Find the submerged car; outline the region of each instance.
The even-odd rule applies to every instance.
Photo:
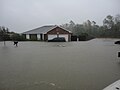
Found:
[[[120,41],[117,41],[113,44],[120,44]]]
[[[49,42],[66,42],[65,38],[63,37],[58,37],[54,38],[50,40],[47,41]]]

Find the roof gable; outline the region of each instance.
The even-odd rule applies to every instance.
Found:
[[[34,29],[21,33],[24,34],[45,34],[49,31],[57,27],[61,28],[65,30],[70,33],[72,33],[70,31],[56,25],[51,25],[47,26],[44,26]]]

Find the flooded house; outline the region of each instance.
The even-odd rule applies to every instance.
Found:
[[[71,41],[71,38],[72,32],[63,28],[56,25],[50,25],[48,26],[44,26],[30,30],[22,33],[26,39],[31,40],[36,40],[47,41],[53,39],[57,37],[64,37],[66,41]]]

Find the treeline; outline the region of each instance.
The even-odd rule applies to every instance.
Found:
[[[72,21],[71,21],[68,23],[61,25],[60,26],[69,30],[72,31],[73,35],[72,37],[79,38],[79,40],[88,40],[92,38],[120,38],[120,15],[113,16],[109,15],[103,20],[103,25],[101,26],[97,25],[95,21],[92,21],[88,20],[82,24],[77,24]],[[22,41],[26,40],[24,36],[20,34],[14,32],[10,32],[8,28],[3,26],[0,26],[0,41],[5,41],[9,40],[18,41]]]
[[[20,34],[14,32],[10,32],[8,28],[3,26],[0,26],[0,41],[12,41],[10,40],[15,41],[22,41],[26,39]]]
[[[95,21],[92,21],[88,20],[82,24],[77,24],[72,21],[71,21],[68,23],[61,25],[63,27],[71,31],[72,31],[74,36],[80,37],[84,36],[82,37],[87,37],[88,39],[91,38],[120,38],[120,15],[117,15],[114,17],[110,15],[108,15],[103,21],[103,25],[101,26],[97,25]]]

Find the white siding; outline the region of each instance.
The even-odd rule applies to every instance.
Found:
[[[26,39],[30,39],[30,35],[28,34],[26,34]]]
[[[38,40],[42,39],[40,38],[40,34],[37,34],[37,40]]]
[[[42,40],[46,40],[45,39],[44,37],[45,37],[43,33],[42,36]]]

